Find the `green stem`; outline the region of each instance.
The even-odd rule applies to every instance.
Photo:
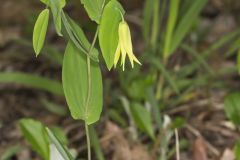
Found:
[[[87,65],[88,81],[88,92],[86,104],[86,112],[87,114],[87,110],[89,105],[91,94],[91,90],[92,86],[91,81],[91,63],[90,56],[96,42],[96,41],[98,34],[99,30],[99,26],[98,26],[95,34],[94,39],[88,52],[87,57]]]
[[[88,92],[86,104],[86,113],[88,113],[87,108],[88,110],[89,106],[88,108],[90,100],[92,87],[91,72],[91,61],[90,56],[96,42],[99,30],[99,26],[98,26],[92,43],[87,55],[87,66],[88,82]],[[85,127],[87,140],[88,156],[88,160],[91,160],[91,144],[89,135],[88,126],[88,125],[85,121]]]
[[[88,125],[85,121],[85,128],[87,140],[87,144],[88,154],[88,160],[91,160],[91,144],[90,140],[89,131]]]

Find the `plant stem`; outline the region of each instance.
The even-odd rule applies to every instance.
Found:
[[[99,26],[98,25],[96,32],[92,43],[87,55],[87,68],[88,72],[87,70],[88,76],[88,92],[86,104],[86,114],[87,112],[87,111],[91,95],[91,86],[92,88],[91,83],[91,64],[90,55],[93,49],[96,42],[96,41],[98,34],[99,30]]]
[[[91,160],[91,144],[89,134],[88,124],[85,122],[85,127],[87,142],[88,156],[88,160]]]
[[[92,87],[91,72],[91,61],[90,56],[96,42],[96,41],[98,34],[99,30],[99,26],[98,26],[92,43],[87,55],[87,66],[88,82],[88,92],[86,102],[86,113],[88,113],[87,109],[88,109],[89,104],[90,100]],[[91,144],[89,134],[88,125],[86,121],[85,122],[85,127],[87,140],[88,156],[88,160],[91,160]],[[86,117],[88,116],[87,114]]]

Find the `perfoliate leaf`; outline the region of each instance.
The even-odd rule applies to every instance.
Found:
[[[45,128],[40,122],[32,120],[33,119],[22,119],[21,121],[20,119],[20,124],[21,130],[24,136],[32,146],[33,149],[42,156],[44,160],[49,160],[50,151],[49,150],[49,146],[48,135],[45,129]]]
[[[84,7],[86,10],[88,14],[91,19],[92,20],[99,24],[100,22],[100,20],[102,12],[104,5],[104,0],[81,0],[81,2],[84,6]]]
[[[108,69],[110,70],[112,67],[114,63],[114,56],[117,48],[119,36],[118,35],[118,29],[119,23],[121,20],[121,14],[124,15],[124,11],[121,5],[118,1],[114,0],[111,0],[105,7],[103,11],[103,13],[100,24],[99,35],[99,41],[101,50]]]
[[[237,125],[240,125],[240,93],[233,93],[229,94],[229,95],[225,97],[224,102],[224,108],[227,116],[231,121]]]
[[[102,100],[103,96],[102,79],[101,72],[98,63],[91,61],[90,71],[91,73],[91,87],[90,93],[88,91],[88,73],[87,56],[78,50],[70,41],[66,49],[64,58],[63,67],[63,72],[62,76],[64,92],[71,114],[74,119],[80,119],[85,120],[87,124],[91,124],[95,122],[99,119],[102,109]],[[87,101],[88,94],[90,95],[89,104]]]
[[[43,46],[45,40],[47,29],[49,17],[49,11],[50,10],[46,9],[42,11],[39,16],[35,24],[33,34],[33,47],[36,54],[36,56],[38,56]]]
[[[145,132],[153,139],[154,139],[154,135],[152,123],[151,113],[146,109],[144,107],[137,103],[135,103],[129,108],[131,109],[131,113],[133,116],[133,118],[135,122],[140,129]]]
[[[61,14],[62,10],[66,4],[65,0],[50,0],[50,5],[53,16],[53,18],[55,26],[56,31],[59,36],[62,36],[61,30],[62,28],[61,18]]]

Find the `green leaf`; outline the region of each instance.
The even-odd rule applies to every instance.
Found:
[[[64,58],[63,67],[63,71],[62,75],[63,85],[65,95],[71,114],[74,119],[81,119],[85,121],[88,125],[93,123],[97,121],[100,117],[102,109],[103,90],[102,85],[102,78],[100,69],[98,64],[94,62],[91,62],[90,70],[91,72],[91,86],[89,103],[87,105],[88,87],[88,76],[87,55],[82,54],[70,41],[66,49]]]
[[[145,41],[148,43],[149,41],[148,42],[150,35],[150,27],[152,16],[153,9],[153,5],[152,1],[154,0],[146,0],[145,3],[143,13],[143,33]]]
[[[28,86],[35,88],[44,90],[52,93],[58,95],[64,95],[62,85],[60,82],[38,76],[33,75],[25,73],[18,72],[10,73],[1,73],[0,71],[0,83],[15,83]]]
[[[91,54],[90,54],[87,52],[89,49],[91,45],[87,39],[81,28],[70,18],[63,13],[65,12],[62,12],[62,17],[63,23],[64,25],[69,38],[74,45],[82,52],[87,55],[89,55],[92,60],[96,62],[98,62],[99,61],[98,56],[99,53],[98,52],[95,48],[93,49]]]
[[[80,43],[85,49],[86,50],[88,51],[90,49],[91,45],[88,40],[83,31],[80,27],[80,26],[75,23],[70,17],[67,17],[68,21],[71,26],[73,33],[77,34],[75,35],[77,39]],[[99,61],[98,58],[98,54],[99,56],[98,50],[95,48],[93,48],[91,54],[90,52],[90,56],[94,58],[95,61]]]
[[[227,116],[231,121],[237,125],[240,125],[240,93],[232,93],[228,95],[227,95],[224,100],[224,106],[225,112]]]
[[[51,144],[50,147],[50,160],[65,160],[62,155],[58,150],[55,145]]]
[[[36,54],[37,57],[41,51],[42,48],[45,40],[47,29],[49,18],[49,11],[50,10],[46,9],[42,11],[39,16],[35,24],[33,34],[33,47]]]
[[[146,43],[149,43],[150,41],[150,35],[151,31],[150,29],[153,15],[154,5],[155,0],[146,0],[144,5],[143,18],[143,32],[144,38]]]
[[[174,28],[175,30],[175,27],[177,19],[178,12],[179,8],[179,4],[180,0],[170,0],[170,7],[168,20],[167,27],[166,35],[165,39],[164,52],[164,58],[166,58],[171,54],[170,51],[171,44]]]
[[[174,52],[175,50],[179,45],[189,31],[192,26],[199,15],[203,8],[206,4],[209,1],[207,0],[194,0],[196,1],[192,1],[192,6],[191,4],[189,8],[186,12],[183,17],[180,21],[178,25],[177,24],[176,29],[174,32],[172,39],[171,48],[169,51],[170,54]]]
[[[84,7],[86,10],[91,20],[92,20],[98,23],[99,25],[100,21],[100,20],[102,12],[104,5],[104,0],[81,0],[81,2],[84,6]]]
[[[105,7],[103,13],[100,25],[99,34],[99,42],[102,53],[108,69],[110,70],[112,67],[114,62],[114,58],[118,43],[119,36],[118,35],[118,29],[119,23],[121,20],[121,12],[124,16],[124,12],[125,13],[121,5],[118,1],[114,0],[111,0]]]
[[[67,137],[63,130],[62,129],[62,128],[55,126],[50,128],[52,129],[51,130],[60,142],[61,144],[66,145],[67,145],[68,141]]]
[[[57,151],[58,157],[64,158],[62,159],[66,160],[74,160],[74,159],[67,148],[62,144],[60,142],[53,132],[48,128],[46,128],[49,138],[51,144],[50,148],[51,146],[51,150],[53,153],[53,148],[55,151],[55,148],[58,152]],[[55,159],[51,159],[51,160],[55,160],[56,158]],[[53,156],[52,154],[51,156]]]
[[[131,112],[131,113],[135,122],[140,129],[145,132],[153,139],[154,139],[154,133],[152,123],[151,113],[145,108],[139,104],[137,103],[133,103],[131,107],[130,106]]]
[[[53,16],[53,18],[55,26],[56,31],[59,36],[62,36],[61,30],[62,28],[61,18],[61,14],[62,10],[66,4],[65,0],[50,0],[50,5]]]
[[[46,160],[49,160],[50,151],[49,150],[49,146],[48,135],[44,127],[40,122],[32,120],[33,119],[21,119],[19,125],[20,123],[21,130],[24,136],[32,146],[32,148]]]

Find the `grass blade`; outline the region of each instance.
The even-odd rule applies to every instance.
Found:
[[[193,56],[200,65],[201,63],[203,67],[212,75],[214,75],[214,72],[203,57],[193,48],[187,45],[184,44],[180,46],[182,47],[182,48]]]
[[[0,72],[0,83],[14,83],[29,86],[34,88],[43,90],[58,95],[63,95],[63,90],[62,86],[60,82],[34,75],[25,73],[17,72],[10,73],[6,73]]]
[[[172,43],[171,48],[169,52],[172,53],[174,52],[190,29],[194,22],[195,21],[205,5],[208,1],[209,0],[196,0],[192,2],[192,4],[185,14],[182,19],[177,26],[176,30],[175,30]]]
[[[179,2],[181,1],[177,0],[171,0],[170,3],[170,8],[168,21],[166,35],[165,39],[164,52],[164,57],[165,59],[172,53],[170,53],[172,37],[174,29],[176,24],[178,14],[179,6]]]
[[[150,62],[154,65],[155,65],[157,69],[161,72],[168,82],[174,91],[178,94],[180,93],[180,92],[177,85],[174,80],[171,76],[170,74],[165,67],[165,66],[162,65],[159,61],[159,60],[152,58],[151,57]]]

